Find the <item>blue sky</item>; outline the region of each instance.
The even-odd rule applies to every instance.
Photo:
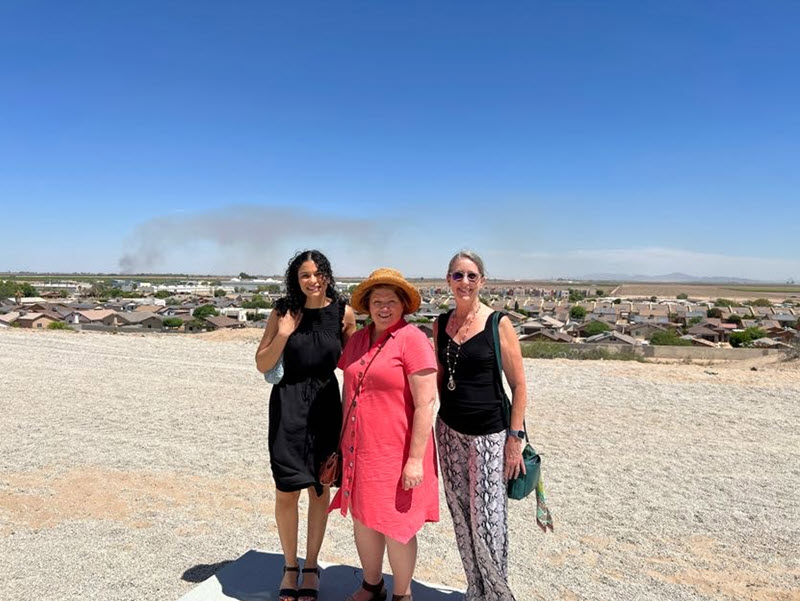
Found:
[[[0,6],[0,199],[6,224],[0,240],[0,270],[227,273],[278,273],[295,250],[315,246],[327,252],[338,275],[362,275],[381,265],[396,266],[408,275],[440,276],[453,252],[465,246],[483,254],[490,275],[500,277],[567,277],[600,272],[653,275],[672,272],[775,280],[800,279],[800,227],[798,223],[800,136],[800,4],[793,2],[354,2],[73,2],[4,0]]]

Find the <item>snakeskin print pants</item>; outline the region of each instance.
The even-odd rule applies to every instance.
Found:
[[[468,585],[464,599],[468,601],[516,601],[508,585],[507,570],[508,543],[506,483],[504,477],[504,451],[507,432],[478,436],[460,434],[438,419],[436,429],[442,480]]]

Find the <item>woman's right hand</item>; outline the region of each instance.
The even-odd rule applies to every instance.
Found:
[[[424,472],[422,460],[409,457],[406,462],[402,475],[402,485],[404,490],[409,490],[418,486],[423,483]]]
[[[298,327],[302,318],[302,311],[298,311],[295,315],[290,312],[288,310],[287,313],[278,318],[278,334],[287,339]]]

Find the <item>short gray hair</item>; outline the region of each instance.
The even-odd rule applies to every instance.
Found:
[[[448,265],[447,274],[449,275],[452,271],[455,262],[460,258],[467,259],[475,263],[478,268],[479,274],[483,277],[485,277],[485,270],[483,261],[479,255],[473,251],[470,250],[462,249],[451,258]]]

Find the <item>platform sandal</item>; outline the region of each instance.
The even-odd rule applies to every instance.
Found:
[[[279,590],[278,597],[279,601],[293,601],[297,599],[299,595],[299,591],[295,588],[282,588]],[[283,566],[283,573],[292,572],[299,573],[299,566]]]
[[[299,589],[298,594],[298,598],[303,599],[303,598],[308,599],[317,600],[319,593],[319,583],[316,589],[312,588],[303,588]],[[319,567],[309,568],[302,568],[302,573],[316,573],[319,582],[320,575],[321,573]]]

